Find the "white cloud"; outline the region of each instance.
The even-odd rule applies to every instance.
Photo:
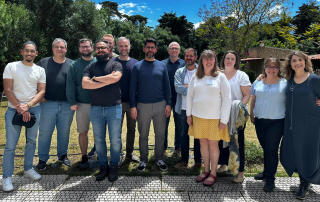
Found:
[[[119,12],[123,14],[129,15],[129,16],[131,15],[143,13],[147,11],[151,11],[149,12],[152,13],[154,12],[148,7],[146,3],[136,4],[131,2],[129,3],[120,4],[118,7]]]
[[[273,13],[281,14],[282,10],[282,6],[278,5],[276,6],[275,6],[269,10],[269,14],[275,14]],[[320,1],[320,0],[317,0],[319,1]]]
[[[132,8],[136,6],[138,4],[135,4],[131,2],[129,3],[120,4],[118,7],[119,9],[126,8]]]
[[[156,8],[156,10],[162,10],[160,8]],[[319,1],[320,1],[320,0],[319,0]]]
[[[98,4],[95,4],[96,9],[99,10],[102,8],[102,5]]]
[[[196,29],[200,27],[200,24],[203,24],[205,22],[199,22],[195,24],[194,25],[195,30]]]
[[[153,14],[153,11],[150,11],[150,14]]]

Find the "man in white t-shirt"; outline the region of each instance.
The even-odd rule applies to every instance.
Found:
[[[188,132],[189,126],[187,122],[186,110],[187,106],[186,102],[186,98],[188,90],[188,86],[190,82],[192,77],[195,73],[197,69],[197,65],[195,62],[197,58],[197,51],[193,48],[187,48],[185,51],[185,58],[186,66],[179,68],[176,72],[174,78],[174,86],[177,93],[177,99],[175,107],[175,111],[178,115],[178,119],[180,122],[181,131],[180,135],[181,155],[181,161],[174,166],[177,168],[185,168],[188,166],[189,152],[189,137]],[[199,139],[194,139],[194,154],[195,166],[200,168],[202,164],[201,161],[200,144]]]
[[[36,145],[36,141],[40,118],[40,110],[39,101],[44,97],[46,84],[46,77],[44,69],[34,64],[33,61],[38,54],[35,43],[31,41],[27,41],[23,46],[20,52],[24,60],[10,63],[6,65],[3,75],[4,92],[8,100],[8,108],[5,115],[6,131],[6,143],[3,158],[3,191],[12,191],[13,187],[11,179],[14,168],[14,159],[16,146],[19,139],[22,126],[12,124],[13,117],[15,116],[16,112],[22,115],[24,123],[30,121],[32,113],[36,118],[36,123],[31,127],[26,129],[25,135],[26,137],[24,168],[24,176],[38,181],[41,177],[37,172],[33,170],[33,161]]]

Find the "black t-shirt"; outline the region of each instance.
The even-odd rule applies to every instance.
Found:
[[[58,101],[67,101],[66,92],[66,87],[67,75],[69,67],[73,60],[66,58],[65,62],[61,64],[57,63],[53,60],[53,57],[48,57],[40,60],[37,64],[38,65],[44,68],[46,73],[46,89],[45,96],[44,96],[47,100]]]
[[[105,86],[101,88],[91,90],[91,98],[92,100],[91,105],[94,106],[111,106],[119,104],[121,104],[121,96],[120,83],[119,81],[115,83]],[[111,74],[113,71],[117,71],[122,73],[122,65],[118,62],[111,60],[109,60],[105,62],[96,62],[89,65],[85,68],[84,73],[84,77],[87,77],[91,78],[94,76],[98,77],[99,76],[105,76]]]

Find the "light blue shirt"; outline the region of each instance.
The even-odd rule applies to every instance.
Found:
[[[265,84],[262,79],[261,81],[256,80],[253,84],[251,88],[251,95],[255,95],[256,96],[255,107],[253,111],[254,116],[258,118],[267,119],[281,119],[285,117],[285,108],[286,110],[285,102],[286,98],[285,95],[285,91],[287,84],[287,80],[286,80],[282,78],[275,84]]]

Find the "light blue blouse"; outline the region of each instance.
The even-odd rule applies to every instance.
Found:
[[[283,78],[281,79],[280,79],[278,83],[274,84],[265,84],[262,79],[261,81],[256,80],[253,84],[251,88],[251,94],[256,96],[255,107],[253,111],[254,116],[258,118],[269,119],[281,119],[285,117],[285,108],[286,110],[285,101],[285,91],[287,84],[287,80]]]

